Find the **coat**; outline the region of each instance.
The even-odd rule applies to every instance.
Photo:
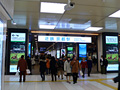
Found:
[[[86,61],[82,62],[84,61],[81,61],[81,67],[83,68],[87,68],[88,66],[87,67],[87,62]]]
[[[50,67],[51,73],[56,74],[57,72],[57,67],[56,66],[57,62],[55,60],[51,60],[50,63]]]
[[[50,67],[50,60],[48,59],[46,59],[46,68],[49,69]]]
[[[87,60],[87,64],[88,68],[92,68],[92,60]]]
[[[67,59],[64,64],[64,71],[68,73],[71,73],[71,64],[70,66],[71,61],[68,62]]]
[[[80,65],[78,60],[72,60],[70,64],[72,67],[72,73],[78,73],[80,68]]]
[[[18,61],[17,70],[19,69],[21,71],[26,71],[27,67],[27,63],[26,60],[22,59],[21,59]]]

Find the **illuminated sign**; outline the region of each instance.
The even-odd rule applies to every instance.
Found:
[[[23,41],[21,42],[25,41],[25,33],[11,33],[11,41],[13,42],[17,42],[15,41],[19,42]]]
[[[25,56],[25,47],[26,37],[26,33],[11,33],[11,40],[10,53],[10,70],[9,68],[10,72],[16,72],[17,70],[17,65],[19,60],[22,54],[23,55]]]
[[[118,36],[106,36],[106,44],[118,44]]]
[[[105,48],[106,52],[106,59],[108,60],[108,64],[107,71],[118,71],[118,57],[119,59],[118,54],[118,36],[106,36],[106,50]]]
[[[72,42],[85,43],[91,43],[92,42],[92,38],[90,37],[80,37],[66,36],[38,36],[38,42]]]

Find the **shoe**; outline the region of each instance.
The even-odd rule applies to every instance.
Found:
[[[75,82],[72,83],[75,84]]]
[[[82,77],[84,78],[84,74]]]

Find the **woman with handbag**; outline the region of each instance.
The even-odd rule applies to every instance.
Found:
[[[68,57],[64,64],[64,74],[66,77],[68,83],[72,83],[70,82],[71,74],[71,67],[70,62],[71,64],[70,57]],[[69,76],[69,80],[68,78]]]

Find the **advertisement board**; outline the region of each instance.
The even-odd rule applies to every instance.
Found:
[[[60,50],[57,50],[57,57],[59,60],[60,56]]]
[[[106,57],[108,61],[108,64],[107,71],[117,71],[118,69],[118,57],[119,59],[118,54],[118,36],[106,36]]]
[[[81,62],[82,58],[85,58],[86,61],[87,55],[87,45],[85,44],[79,44],[79,62]]]
[[[67,57],[70,57],[72,60],[73,56],[73,47],[67,47]]]
[[[29,57],[31,57],[31,43],[29,43],[29,47],[28,52]]]
[[[65,49],[61,49],[61,56],[64,55],[65,57],[66,51],[65,53]]]
[[[38,42],[70,42],[83,43],[91,43],[92,42],[92,38],[90,37],[81,37],[67,36],[40,36],[39,34],[38,38]]]
[[[17,70],[17,65],[19,60],[22,54],[23,55],[25,56],[25,47],[26,37],[26,33],[11,33],[11,40],[10,53],[10,72],[16,72]]]

